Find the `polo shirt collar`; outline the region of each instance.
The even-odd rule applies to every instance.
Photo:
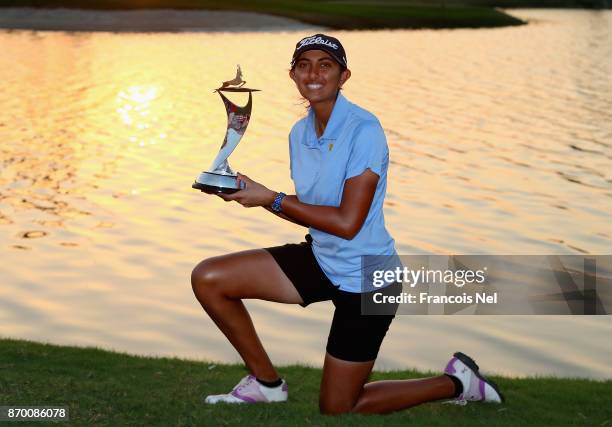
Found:
[[[350,103],[340,92],[337,97],[331,114],[323,135],[318,139],[316,135],[315,124],[315,117],[314,110],[310,109],[307,121],[308,137],[303,142],[307,145],[312,147],[323,144],[325,141],[332,140],[336,140],[339,136],[343,124],[348,116],[350,109]]]

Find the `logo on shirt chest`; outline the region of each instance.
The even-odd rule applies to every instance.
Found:
[[[328,144],[328,151],[332,151],[334,145],[335,144],[332,143]]]

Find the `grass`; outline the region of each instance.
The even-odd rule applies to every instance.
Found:
[[[306,23],[338,29],[424,28],[494,27],[525,24],[524,22],[488,5],[470,5],[470,0],[461,4],[456,0],[389,0],[385,1],[343,0],[228,0],[221,2],[210,0],[28,0],[0,0],[0,7],[59,7],[110,10],[171,8],[172,9],[192,9],[225,10],[259,12],[296,19]]]
[[[176,359],[139,357],[96,349],[49,345],[3,338],[0,342],[0,405],[61,405],[70,408],[70,426],[91,425],[197,425],[244,426],[257,425],[280,426],[397,426],[402,425],[451,426],[472,426],[477,425],[498,426],[519,425],[523,426],[569,425],[612,426],[612,408],[609,403],[612,392],[612,381],[600,382],[578,379],[533,378],[525,379],[493,377],[505,393],[508,402],[502,405],[486,404],[470,404],[464,407],[434,403],[383,416],[348,415],[332,417],[319,415],[317,407],[321,369],[299,366],[287,366],[279,369],[290,385],[290,401],[281,404],[232,406],[228,405],[206,406],[200,403],[203,395],[229,390],[246,372],[240,365],[217,365],[209,363]],[[373,372],[372,380],[422,377],[429,374],[412,371]]]
[[[221,2],[214,0],[0,0],[0,7],[22,7],[71,8],[103,10],[167,9],[190,10],[219,10],[256,12],[291,18],[310,24],[329,27],[333,29],[380,29],[417,28],[466,28],[499,27],[525,24],[525,22],[495,8],[544,8],[549,7],[560,8],[608,8],[612,6],[612,0],[255,0],[228,0]]]

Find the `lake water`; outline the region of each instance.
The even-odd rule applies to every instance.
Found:
[[[276,190],[292,191],[288,168],[287,134],[292,124],[306,111],[286,71],[294,43],[309,31],[209,33],[82,33],[0,31],[0,335],[64,344],[90,345],[135,353],[236,361],[237,355],[194,300],[189,281],[192,267],[203,258],[234,251],[300,241],[306,230],[279,220],[262,209],[245,209],[190,189],[196,174],[208,167],[224,136],[225,112],[213,88],[232,77],[239,62],[249,86],[261,89],[255,96],[252,123],[231,161],[233,167]],[[391,151],[386,220],[400,253],[557,254],[612,254],[612,11],[515,10],[511,13],[531,21],[527,26],[500,29],[424,31],[356,31],[335,33],[344,42],[353,74],[344,95],[378,115],[385,129]],[[398,316],[385,340],[377,365],[381,369],[413,367],[439,371],[453,351],[460,349],[474,355],[485,370],[514,375],[544,374],[612,378],[612,321],[611,317],[527,316]],[[315,304],[307,309],[264,302],[247,302],[259,331],[275,362],[321,364],[332,311],[331,303]]]

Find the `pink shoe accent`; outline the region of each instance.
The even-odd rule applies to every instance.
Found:
[[[479,379],[479,391],[481,399],[480,399],[481,401],[485,400],[485,382],[481,379]]]
[[[225,403],[258,403],[283,402],[288,400],[288,386],[283,379],[282,386],[274,387],[265,387],[258,382],[255,376],[251,375],[247,375],[234,387],[230,393],[217,395],[209,395],[203,401],[208,404]]]
[[[257,403],[258,401],[253,398],[252,398],[248,396],[242,395],[237,391],[235,390],[231,392],[231,396],[232,395],[237,398],[249,403]]]
[[[447,364],[444,371],[445,374],[450,375],[460,380],[463,387],[461,394],[451,402],[463,405],[470,401],[480,401],[502,403],[504,398],[496,384],[492,380],[488,379],[480,374],[478,365],[473,359],[461,352],[456,352]]]
[[[258,384],[255,376],[249,375],[246,380],[237,386],[230,394],[235,397],[244,401],[250,403],[264,402],[268,400],[264,394],[262,393]]]
[[[456,370],[454,366],[454,362],[459,359],[456,359],[454,356],[447,364],[445,370],[443,371],[447,374],[451,375],[456,373]]]

